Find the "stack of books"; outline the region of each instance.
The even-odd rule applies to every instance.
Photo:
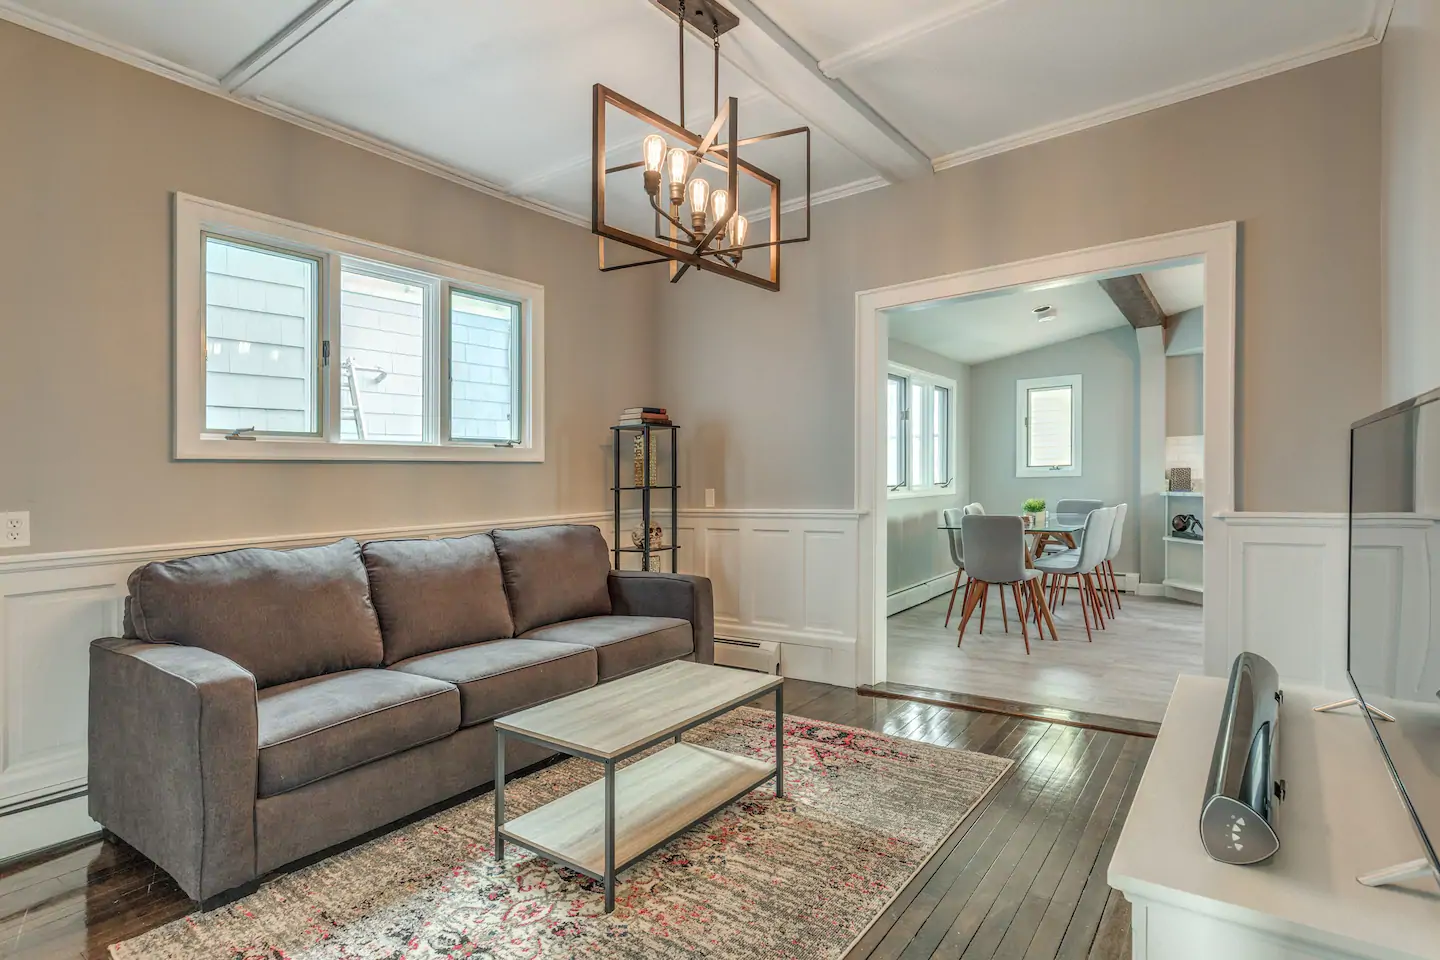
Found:
[[[649,425],[654,426],[670,426],[671,422],[665,408],[653,407],[630,407],[623,410],[618,425],[625,426]]]

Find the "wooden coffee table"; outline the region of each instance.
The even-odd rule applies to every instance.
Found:
[[[606,913],[613,910],[615,877],[619,872],[695,824],[773,778],[776,797],[783,797],[783,678],[689,662],[673,662],[500,718],[496,723],[495,856],[503,861],[507,839],[603,883]],[[505,743],[511,737],[604,765],[603,778],[506,823],[505,818]],[[774,764],[682,741],[683,733],[773,690],[775,695],[776,743]],[[618,763],[670,738],[675,742],[665,749],[618,770]]]

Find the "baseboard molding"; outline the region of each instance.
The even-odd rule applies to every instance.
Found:
[[[935,597],[945,595],[951,591],[955,581],[955,572],[951,571],[887,595],[886,610],[887,617],[927,602]]]
[[[78,838],[100,833],[102,826],[88,816],[88,797],[81,795],[60,802],[27,809],[21,812],[0,817],[0,863]]]

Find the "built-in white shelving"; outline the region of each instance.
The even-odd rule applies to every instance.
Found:
[[[1203,554],[1203,540],[1172,536],[1171,520],[1176,516],[1190,514],[1204,519],[1203,493],[1195,491],[1166,491],[1165,527],[1163,537],[1165,556],[1165,576],[1162,585],[1167,588],[1167,594],[1177,599],[1195,600],[1204,593]]]

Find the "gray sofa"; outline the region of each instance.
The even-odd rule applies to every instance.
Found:
[[[713,662],[713,611],[709,580],[679,575],[612,571],[601,531],[591,526],[551,526],[451,539],[341,542],[287,551],[252,549],[145,565],[129,578],[125,637],[96,640],[90,651],[89,724],[89,811],[96,821],[163,867],[191,897],[205,902],[281,867],[493,781],[495,717],[675,659]],[[517,742],[507,748],[507,771],[535,764],[549,754]]]

